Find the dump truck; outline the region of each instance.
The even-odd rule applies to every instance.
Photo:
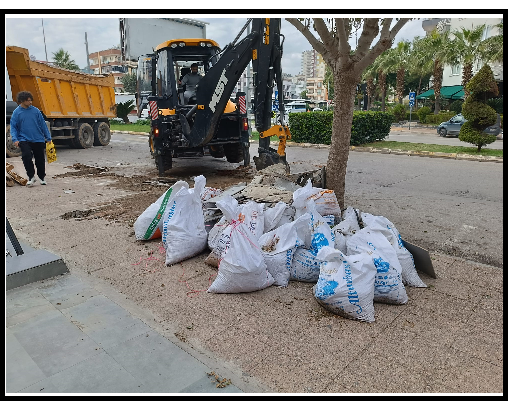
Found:
[[[30,60],[28,49],[12,46],[6,46],[6,64],[14,100],[19,91],[29,91],[33,96],[33,105],[41,111],[55,143],[67,142],[71,147],[85,149],[94,145],[105,146],[109,144],[111,137],[109,118],[116,118],[116,111],[113,75],[92,75],[55,67],[51,65]],[[12,157],[21,155],[21,150],[11,142],[9,118],[14,107],[12,102],[8,102],[7,107],[10,112],[6,112],[6,137],[7,155]]]

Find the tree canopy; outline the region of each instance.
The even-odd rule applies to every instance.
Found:
[[[53,55],[54,64],[59,67],[62,68],[70,70],[74,70],[78,71],[80,69],[78,65],[76,63],[71,57],[69,53],[62,48],[61,48],[56,52],[52,53]]]

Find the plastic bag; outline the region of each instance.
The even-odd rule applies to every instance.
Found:
[[[226,240],[226,244],[223,250],[218,243],[217,247],[221,252],[221,258],[217,277],[209,288],[207,292],[218,293],[233,293],[250,292],[266,288],[274,283],[273,277],[267,270],[263,255],[260,249],[256,238],[247,224],[243,222],[243,216],[239,211],[237,203],[224,198],[216,204],[222,211],[226,219],[230,221],[230,225],[224,230],[222,235]]]
[[[275,285],[280,286],[288,286],[294,253],[298,247],[304,245],[306,238],[310,236],[310,215],[304,214],[297,220],[283,225],[261,236],[259,240],[259,245],[262,251],[267,268],[275,280]]]
[[[376,269],[371,256],[365,253],[349,256],[343,255],[340,251],[330,247],[322,247],[317,256],[321,263],[319,279],[313,290],[314,296],[319,304],[331,312],[347,318],[371,322],[375,322],[373,300]]]
[[[347,239],[347,256],[363,253],[367,253],[371,256],[377,270],[375,278],[374,289],[374,302],[394,304],[404,304],[409,300],[401,276],[402,269],[395,250],[384,235],[367,227],[357,232]]]
[[[315,202],[311,200],[307,204],[307,214],[310,218],[310,236],[306,238],[305,245],[298,248],[294,254],[291,266],[291,280],[295,280],[309,282],[314,282],[318,280],[320,266],[317,258],[317,254],[322,247],[327,246],[334,247],[335,239],[333,233],[321,215],[316,210]]]
[[[292,206],[296,208],[296,219],[307,211],[306,205],[309,200],[314,200],[317,212],[322,216],[331,215],[337,217],[341,217],[341,211],[335,194],[333,190],[329,190],[313,187],[310,178],[304,187],[297,189],[293,194],[293,201]]]
[[[58,159],[57,158],[55,147],[53,141],[50,141],[46,143],[46,150],[47,162],[50,163],[54,162]]]
[[[163,242],[166,249],[166,265],[171,265],[192,257],[202,252],[207,245],[207,238],[200,196],[206,182],[205,176],[201,175],[194,178],[195,184],[194,189],[181,188],[176,194],[165,211],[163,226]]]
[[[394,224],[385,217],[381,216],[377,216],[367,213],[361,213],[362,219],[365,227],[369,227],[371,229],[382,233],[395,249],[402,268],[402,280],[406,285],[414,287],[428,287],[420,278],[416,270],[413,257],[409,251],[405,248],[400,235]]]
[[[149,240],[159,238],[162,236],[163,222],[163,216],[169,203],[172,203],[173,198],[182,187],[188,188],[190,186],[184,181],[178,181],[163,194],[140,215],[134,223],[135,237],[138,240]]]

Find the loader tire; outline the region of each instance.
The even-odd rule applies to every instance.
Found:
[[[226,144],[223,146],[227,161],[231,163],[238,163],[244,160],[244,158],[243,147],[241,143],[236,143],[232,144]]]
[[[111,137],[111,133],[110,128],[108,123],[104,122],[96,122],[93,127],[94,135],[94,141],[93,145],[98,146],[106,146],[110,143]]]
[[[172,158],[170,154],[155,154],[155,161],[159,176],[164,176],[165,172],[166,171],[172,168]]]
[[[10,125],[6,125],[6,155],[9,157],[17,157],[21,155],[21,149],[20,147],[16,147],[12,141],[12,138],[10,132]]]
[[[92,147],[94,142],[94,132],[92,126],[87,123],[81,123],[76,131],[75,129],[75,138],[73,139],[75,147],[80,149],[84,149]]]

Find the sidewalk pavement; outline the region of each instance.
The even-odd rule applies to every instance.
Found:
[[[70,273],[6,291],[6,393],[180,393],[184,394],[201,393],[243,393],[235,384],[231,372],[209,359],[201,361],[161,334],[146,322],[152,322],[147,312],[143,312],[143,320],[131,311],[116,302],[116,296],[101,285],[82,280],[76,274]],[[222,379],[231,377],[232,384],[216,388],[215,375],[208,376],[213,371]],[[22,244],[25,252],[35,251],[26,244]]]

